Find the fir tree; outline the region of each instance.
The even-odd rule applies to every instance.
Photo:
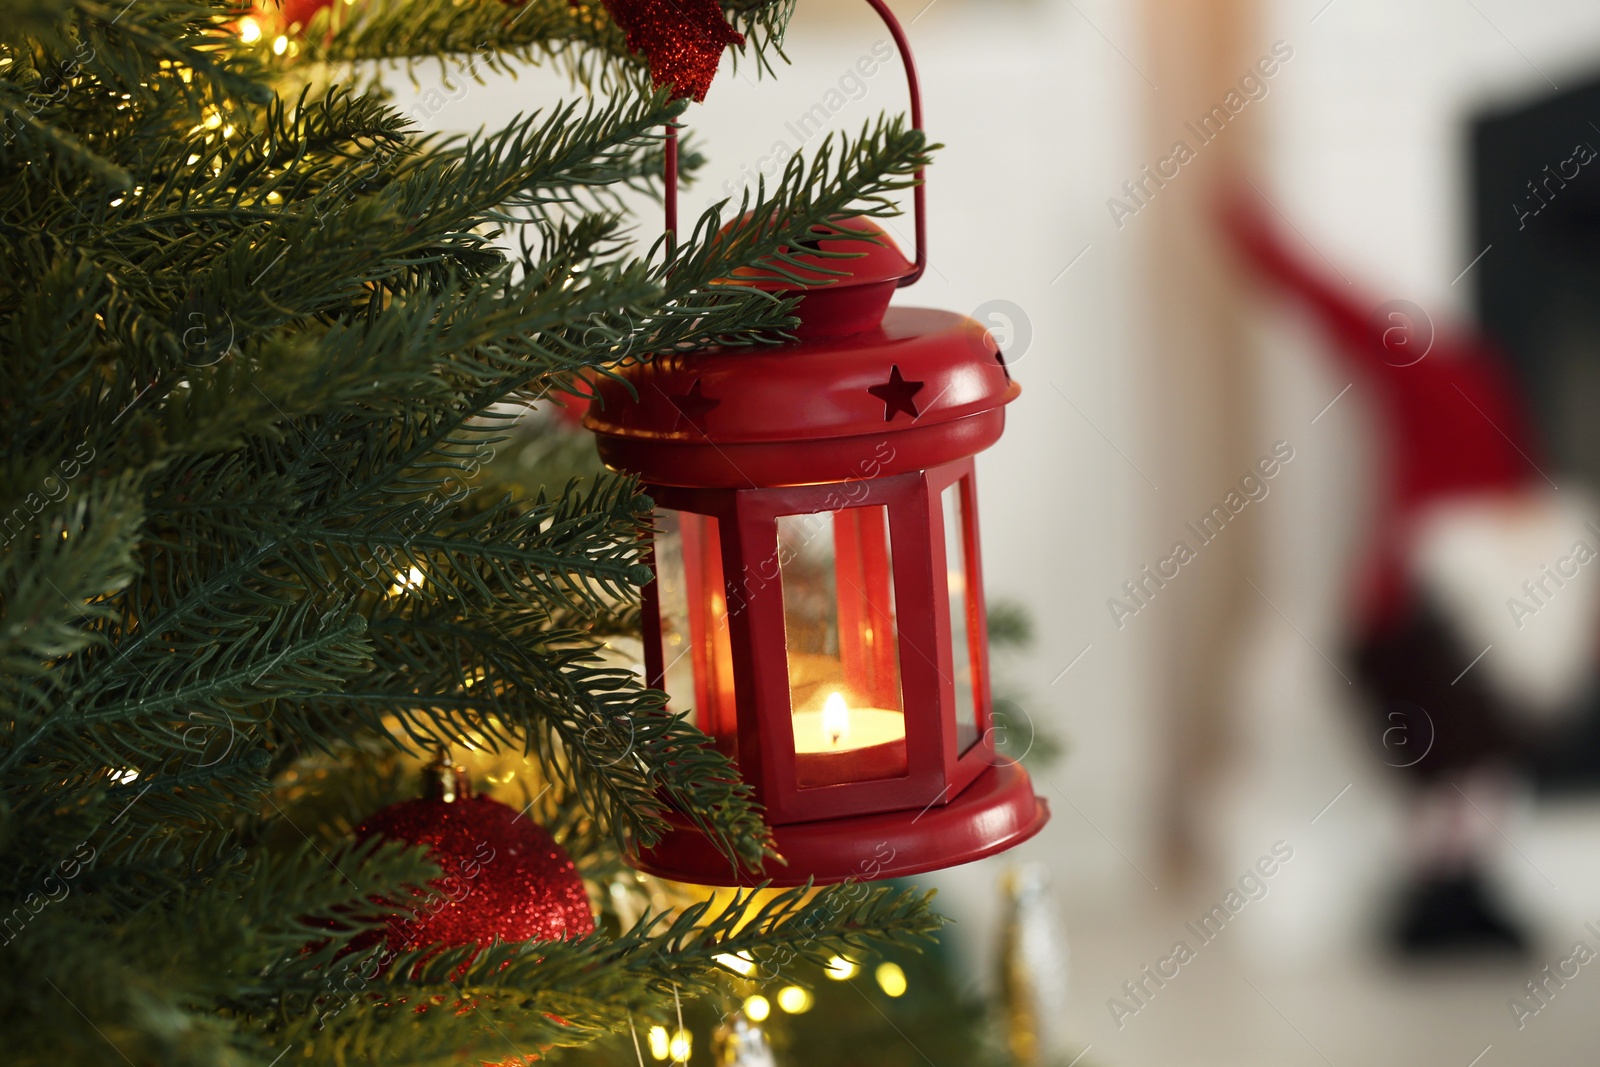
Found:
[[[612,878],[629,843],[655,840],[667,802],[695,815],[729,855],[754,870],[769,856],[762,816],[722,755],[632,674],[602,658],[603,642],[634,625],[649,502],[629,479],[605,473],[525,492],[488,460],[539,440],[525,411],[619,362],[709,346],[772,343],[792,321],[791,305],[751,289],[713,284],[840,213],[886,214],[927,154],[922,135],[891,119],[831,141],[743,205],[755,222],[723,235],[734,209],[708,211],[680,241],[638,248],[620,189],[660,191],[663,129],[685,106],[652,84],[601,7],[558,0],[362,0],[318,13],[284,50],[236,34],[240,11],[217,0],[0,0],[0,420],[7,446],[0,478],[0,884],[0,1012],[9,1064],[477,1063],[589,1042],[717,987],[728,952],[767,962],[792,949],[814,962],[936,929],[926,896],[859,886],[735,899],[609,919],[588,939],[437,953],[424,945],[378,972],[352,943],[382,922],[382,906],[440,873],[417,849],[348,843],[350,823],[406,788],[398,755],[471,742],[534,757],[552,787],[537,807],[593,880]],[[571,73],[572,96],[473,137],[424,137],[398,113],[372,72],[393,61],[436,61],[450,79],[548,62]],[[754,62],[776,56],[787,5],[724,0]],[[354,990],[332,977],[370,973]]]

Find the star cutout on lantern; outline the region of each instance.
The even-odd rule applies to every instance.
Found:
[[[721,400],[704,396],[702,392],[702,379],[696,379],[687,393],[668,396],[670,401],[683,419],[687,419],[694,428],[704,434],[704,421],[707,414],[721,404]]]
[[[890,422],[898,412],[904,412],[914,419],[919,416],[919,412],[912,398],[922,389],[925,383],[921,381],[908,381],[903,378],[898,365],[893,365],[889,380],[882,384],[869,387],[867,391],[885,402],[884,422]]]
[[[821,253],[820,244],[823,239],[834,235],[827,227],[812,226],[805,238],[796,240],[792,243],[798,248],[815,253]]]

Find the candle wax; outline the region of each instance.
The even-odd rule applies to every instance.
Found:
[[[901,712],[872,707],[849,707],[839,693],[833,693],[827,698],[822,709],[797,712],[792,718],[796,754],[795,761],[798,784],[804,788],[901,776],[906,773],[905,717]]]
[[[793,715],[793,728],[797,755],[849,751],[902,740],[905,736],[905,721],[902,713],[879,708],[849,707],[848,712],[848,727],[842,730],[833,722],[825,720],[824,710],[803,711]]]

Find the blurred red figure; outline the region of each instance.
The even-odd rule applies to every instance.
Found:
[[[1260,195],[1248,188],[1223,204],[1222,221],[1228,237],[1260,279],[1310,312],[1347,370],[1374,401],[1384,436],[1383,483],[1355,585],[1347,653],[1367,694],[1388,764],[1403,768],[1413,789],[1412,872],[1391,933],[1396,947],[1410,955],[1466,948],[1523,950],[1526,938],[1491,894],[1484,877],[1484,858],[1509,778],[1540,731],[1574,711],[1594,672],[1595,581],[1561,591],[1545,580],[1543,598],[1523,580],[1549,573],[1539,565],[1584,532],[1583,518],[1567,500],[1557,500],[1540,468],[1544,462],[1522,399],[1489,343],[1475,334],[1437,335],[1421,308],[1363,300],[1353,286],[1327,277],[1284,241]],[[1501,642],[1492,661],[1477,663],[1500,633],[1523,624],[1511,602],[1527,590],[1539,605],[1556,604],[1563,640],[1541,652],[1530,642]]]

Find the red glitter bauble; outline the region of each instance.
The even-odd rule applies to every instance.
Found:
[[[744,36],[728,25],[719,0],[602,0],[603,6],[625,34],[629,51],[645,56],[655,87],[674,85],[673,97],[691,97],[698,102],[704,100],[726,45],[744,43]],[[569,0],[573,7],[581,6],[585,0]]]
[[[375,836],[429,847],[431,857],[444,872],[390,921],[385,937],[396,953],[440,942],[450,946],[577,938],[594,932],[594,921],[585,888],[570,857],[543,827],[511,808],[487,797],[463,796],[448,802],[432,798],[403,801],[379,811],[355,829],[358,840]]]

